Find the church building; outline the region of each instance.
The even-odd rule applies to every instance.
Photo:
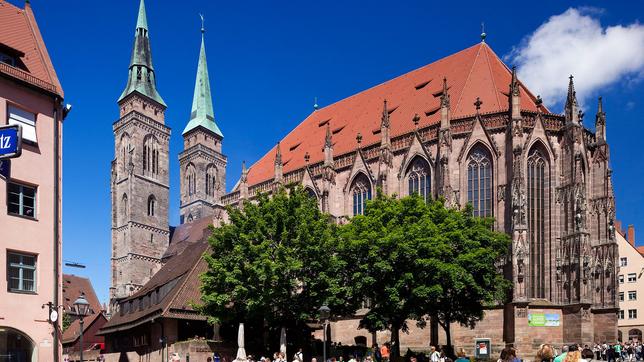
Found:
[[[427,198],[443,197],[451,207],[462,207],[470,203],[476,216],[495,218],[495,228],[513,237],[511,255],[497,266],[514,285],[506,303],[487,310],[485,317],[474,329],[452,325],[453,344],[473,354],[475,339],[489,339],[495,356],[505,344],[515,346],[521,355],[531,354],[543,343],[562,344],[616,341],[618,302],[617,298],[618,248],[615,239],[615,204],[611,179],[609,148],[606,139],[606,115],[599,97],[593,131],[583,126],[584,114],[577,101],[573,76],[569,78],[564,114],[555,114],[517,78],[516,70],[505,65],[483,38],[477,44],[330,105],[318,107],[251,167],[242,166],[242,176],[229,193],[225,186],[226,157],[222,152],[223,134],[215,122],[203,38],[190,117],[182,134],[185,149],[179,154],[181,181],[180,227],[168,226],[168,166],[170,129],[163,123],[166,104],[157,90],[144,5],[141,1],[126,89],[118,100],[120,119],[114,123],[115,158],[112,164],[112,318],[102,330],[108,334],[148,325],[136,342],[127,344],[144,354],[160,349],[150,331],[167,334],[171,319],[176,327],[187,321],[205,323],[205,318],[192,310],[190,302],[199,302],[198,273],[205,267],[199,256],[206,248],[207,226],[226,221],[224,206],[236,207],[260,193],[272,193],[283,184],[300,183],[318,200],[319,207],[340,224],[362,212],[379,187],[387,194],[407,195],[415,193]],[[373,336],[358,328],[357,318],[345,317],[331,323],[331,340],[349,345],[368,339],[382,343],[388,339],[386,332]],[[445,337],[434,322],[425,331],[412,327],[409,334],[401,334],[401,349],[424,350],[431,344],[445,344]]]

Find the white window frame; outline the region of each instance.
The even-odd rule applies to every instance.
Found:
[[[620,267],[624,267],[628,265],[628,258],[626,257],[620,257]]]
[[[618,278],[619,284],[623,284],[624,282],[624,275],[619,275]]]
[[[637,309],[629,309],[628,312],[628,318],[631,319],[637,319]]]
[[[37,255],[31,254],[12,251],[7,251],[7,277],[8,281],[7,288],[9,292],[16,293],[37,293]],[[25,279],[23,275],[24,270],[33,270],[33,290],[25,289],[23,284]],[[11,288],[11,277],[9,271],[13,268],[17,268],[19,272],[18,282],[20,286],[17,288]],[[14,255],[19,257],[20,262],[16,264],[9,261],[10,255]],[[24,257],[33,258],[34,262],[33,265],[23,263]]]
[[[618,319],[619,319],[623,320],[625,315],[625,314],[624,310],[619,310],[618,315]]]
[[[635,273],[629,273],[627,276],[627,281],[630,283],[635,283],[637,280],[637,274]]]
[[[618,298],[619,296],[619,301],[623,301],[625,300],[624,293],[625,292],[619,292]]]
[[[35,219],[37,215],[38,207],[37,209],[38,193],[38,187],[36,186],[23,184],[18,182],[7,182],[7,213],[10,215],[14,215],[29,218]],[[18,205],[19,213],[9,212],[9,196],[11,192],[10,189],[14,185],[19,187],[18,198]],[[33,215],[25,215],[25,198],[30,196],[25,196],[24,193],[25,188],[33,189],[34,193],[33,200]]]
[[[37,144],[37,131],[36,126],[37,114],[33,113],[12,105],[7,105],[7,123],[10,125],[17,124],[22,127],[22,137],[23,141],[29,142]]]
[[[637,300],[637,291],[628,291],[628,299],[629,301],[633,301]]]

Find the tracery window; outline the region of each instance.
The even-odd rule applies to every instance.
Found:
[[[216,182],[217,178],[216,177],[216,170],[215,166],[211,164],[207,166],[205,178],[205,182],[206,192],[207,196],[215,197]]]
[[[407,170],[406,176],[408,181],[408,195],[417,194],[427,201],[431,198],[431,187],[430,168],[428,162],[422,158],[417,156],[410,164]]]
[[[493,196],[492,192],[493,188],[493,181],[491,155],[482,145],[477,145],[470,153],[467,163],[468,202],[473,205],[473,215],[477,217],[488,217],[493,216],[493,205],[492,207]]]
[[[143,168],[144,174],[150,176],[154,176],[158,175],[159,171],[159,147],[157,139],[153,135],[149,135],[144,139],[143,152]]]
[[[364,214],[365,209],[367,200],[370,200],[372,196],[371,184],[368,178],[363,174],[359,174],[354,180],[351,187],[351,192],[353,196],[353,215],[360,215]]]
[[[315,191],[310,187],[306,187],[305,190],[308,196],[314,199],[317,199],[317,195]]]
[[[196,172],[194,164],[190,163],[186,168],[186,177],[185,181],[186,193],[189,196],[196,194]]]
[[[128,198],[127,194],[123,194],[121,202],[122,212],[120,213],[122,218],[121,223],[122,224],[123,224],[127,221],[128,217]]]
[[[127,168],[129,161],[130,139],[129,134],[125,133],[123,133],[120,140],[121,154],[120,153],[121,163],[121,171],[123,175],[127,174]]]
[[[545,228],[547,195],[548,185],[548,162],[541,150],[535,148],[530,151],[527,162],[527,186],[528,208],[528,218],[530,246],[530,271],[531,285],[530,298],[545,298],[546,245],[547,234]]]

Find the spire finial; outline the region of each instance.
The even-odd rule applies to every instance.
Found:
[[[517,77],[517,73],[516,66],[512,66],[512,77],[510,87],[510,91],[511,95],[518,96],[520,91],[519,90],[519,85]]]
[[[242,163],[242,167],[241,180],[242,182],[246,182],[247,178],[248,171],[246,167],[245,160],[243,160]]]
[[[474,103],[474,104],[476,108],[476,113],[479,113],[481,106],[483,103],[480,99],[480,97],[477,97],[475,102]]]
[[[602,96],[599,96],[598,99],[598,109],[597,113],[599,114],[603,114],[603,103]]]
[[[487,34],[485,32],[485,27],[484,22],[481,22],[481,33],[480,35],[482,44],[483,43],[485,43],[485,41]]]
[[[203,14],[199,13],[199,14],[201,21],[201,32],[202,34],[205,33],[204,18]]]
[[[314,106],[313,104],[314,111],[317,111],[319,108],[318,101],[317,97],[314,97]]]
[[[389,112],[388,110],[387,103],[387,99],[385,98],[383,102],[383,108],[381,120],[381,128],[389,128],[390,124]]]
[[[413,118],[412,120],[416,129],[417,129],[420,121],[420,116],[416,113]]]
[[[327,123],[325,141],[325,147],[327,148],[331,148],[332,146],[332,133],[330,129],[330,125],[331,124]]]
[[[282,158],[280,146],[280,142],[278,140],[276,148],[275,164],[277,165],[281,165],[282,163]]]
[[[450,101],[449,95],[448,92],[447,79],[445,76],[443,79],[443,84],[441,98],[440,97],[441,103],[441,107],[445,108],[449,107]]]
[[[146,29],[146,31],[148,27],[147,24],[147,20],[145,6],[144,0],[140,1],[139,11],[138,15],[136,28],[139,29],[139,28]]]

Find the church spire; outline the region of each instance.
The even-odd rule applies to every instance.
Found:
[[[135,33],[135,39],[129,67],[128,79],[126,87],[118,100],[120,102],[127,96],[133,92],[137,92],[151,99],[164,106],[167,106],[156,89],[156,77],[152,62],[152,56],[144,0],[141,0],[138,15],[137,23]]]
[[[182,134],[184,134],[200,126],[223,138],[223,135],[215,121],[213,107],[206,56],[204,37],[205,30],[202,23],[201,31],[202,35],[201,40],[201,45],[194,91],[190,120]]]
[[[567,122],[572,122],[576,124],[581,122],[579,115],[579,110],[578,103],[576,97],[576,92],[574,86],[573,77],[574,76],[570,75],[566,102],[565,107],[565,116]]]
[[[598,107],[597,111],[595,124],[596,132],[596,137],[598,142],[606,142],[606,115],[603,109],[603,104],[601,95],[598,99]]]

